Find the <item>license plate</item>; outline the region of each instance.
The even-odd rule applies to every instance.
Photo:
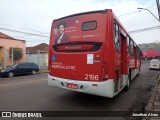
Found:
[[[76,84],[72,84],[68,83],[67,86],[67,88],[76,89],[78,89],[78,85]]]
[[[154,65],[152,66],[156,66],[158,65]]]

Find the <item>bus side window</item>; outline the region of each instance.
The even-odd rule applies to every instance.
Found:
[[[130,38],[130,56],[134,56],[134,44],[132,40]]]
[[[139,61],[140,59],[140,51],[138,47],[137,49],[137,57]]]
[[[120,50],[120,46],[119,33],[119,27],[115,22],[114,24],[114,41],[115,45],[118,50],[119,52]]]
[[[129,37],[127,35],[127,53],[130,53],[130,46],[129,41]]]

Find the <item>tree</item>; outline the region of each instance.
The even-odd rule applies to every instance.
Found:
[[[21,48],[15,48],[10,48],[10,56],[12,59],[12,49],[13,49],[13,60],[16,61],[22,58],[23,54],[23,52]]]

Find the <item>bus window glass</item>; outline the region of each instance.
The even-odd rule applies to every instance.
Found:
[[[141,49],[137,48],[137,57],[139,61],[140,59],[140,50]]]
[[[115,45],[118,50],[119,51],[120,51],[120,47],[119,34],[119,28],[117,24],[115,22],[114,25],[114,41]]]
[[[134,56],[134,44],[132,40],[130,40],[130,47],[131,51],[130,49],[130,55],[133,56]]]
[[[86,22],[82,23],[82,28],[81,26],[82,30],[82,31],[93,30],[97,28],[97,22],[95,21],[88,21],[90,22]]]
[[[130,48],[129,41],[129,37],[127,35],[127,48],[128,54],[130,52]]]

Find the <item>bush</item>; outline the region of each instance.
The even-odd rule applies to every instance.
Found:
[[[22,58],[23,54],[23,52],[21,48],[15,48],[10,48],[10,57],[12,57],[12,49],[13,49],[13,60],[16,61]]]

